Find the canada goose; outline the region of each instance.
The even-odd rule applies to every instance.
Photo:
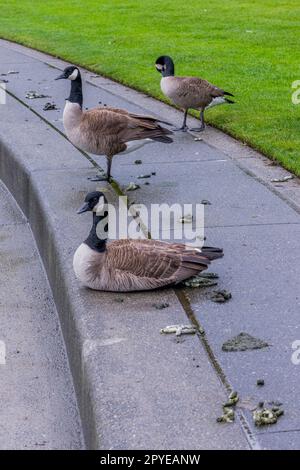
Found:
[[[73,264],[76,277],[87,287],[98,290],[122,292],[132,291],[149,290],[178,283],[206,269],[211,260],[222,257],[223,253],[222,249],[205,247],[202,251],[195,249],[186,249],[185,245],[145,239],[125,239],[107,242],[105,232],[107,228],[106,219],[107,214],[106,209],[107,200],[102,192],[95,191],[88,194],[82,207],[78,210],[79,214],[88,211],[93,211],[93,223],[88,238],[79,246],[74,255]],[[100,239],[97,234],[97,226],[101,221],[102,234]]]
[[[71,82],[71,89],[70,96],[67,98],[63,115],[63,122],[67,137],[75,146],[87,152],[98,155],[105,155],[107,159],[107,179],[110,179],[111,173],[111,165],[113,156],[120,153],[125,154],[135,150],[150,142],[155,141],[171,144],[172,140],[168,135],[173,133],[158,124],[159,120],[149,116],[144,116],[130,113],[125,110],[113,108],[96,108],[86,111],[82,110],[83,99],[81,74],[78,68],[74,66],[69,66],[55,79],[69,79]]]
[[[162,76],[160,84],[162,92],[177,106],[184,110],[184,120],[181,128],[175,130],[187,131],[188,129],[186,122],[188,110],[193,109],[200,110],[200,116],[201,124],[200,128],[190,129],[193,131],[202,131],[205,129],[204,114],[204,110],[209,107],[225,103],[235,103],[223,95],[233,96],[232,94],[221,89],[211,84],[207,81],[203,79],[195,77],[186,77],[174,76],[174,63],[170,56],[160,56],[156,61],[155,65],[157,70]]]

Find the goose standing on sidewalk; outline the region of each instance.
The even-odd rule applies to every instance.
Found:
[[[56,80],[61,79],[69,79],[71,82],[71,90],[70,95],[66,102],[63,115],[63,122],[67,137],[75,146],[89,153],[97,155],[105,155],[107,159],[107,179],[111,178],[111,166],[114,155],[119,154],[125,154],[136,150],[146,144],[154,141],[165,143],[171,143],[172,139],[168,136],[173,133],[169,130],[159,125],[159,120],[152,117],[134,114],[121,109],[111,108],[96,108],[86,111],[82,110],[83,99],[81,74],[78,68],[74,66],[68,66]]]
[[[162,92],[177,106],[184,110],[184,118],[182,127],[176,130],[188,131],[186,123],[188,109],[200,110],[200,119],[201,123],[200,127],[190,130],[199,132],[205,130],[204,113],[205,109],[217,105],[225,103],[233,104],[235,102],[225,97],[234,95],[221,89],[211,84],[207,81],[203,79],[195,77],[187,77],[175,76],[174,61],[168,56],[160,56],[156,61],[155,65],[157,70],[162,76],[160,83]]]
[[[200,250],[186,247],[184,244],[159,241],[147,239],[127,239],[106,241],[107,219],[107,200],[102,192],[95,191],[88,194],[82,207],[78,210],[79,214],[90,210],[93,215],[93,223],[88,237],[79,247],[74,254],[73,265],[76,277],[87,287],[97,290],[122,292],[150,290],[178,283],[206,269],[212,260],[223,257],[223,250],[216,248],[204,247]],[[98,232],[103,232],[99,239]]]

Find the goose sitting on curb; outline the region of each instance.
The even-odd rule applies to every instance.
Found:
[[[159,122],[167,123],[152,117],[134,114],[121,109],[113,108],[96,108],[86,111],[82,110],[83,99],[81,74],[78,68],[74,66],[68,66],[56,80],[63,79],[69,79],[71,82],[71,90],[69,98],[67,98],[63,115],[63,122],[67,137],[75,146],[89,153],[97,155],[105,155],[107,159],[107,179],[109,180],[111,176],[111,164],[114,155],[130,153],[148,143],[155,141],[165,143],[171,143],[172,139],[168,136],[173,133],[169,130],[159,125]]]
[[[200,115],[201,127],[190,130],[199,132],[205,130],[204,113],[205,109],[217,105],[225,103],[233,104],[235,102],[225,97],[227,96],[224,95],[235,96],[230,93],[223,90],[211,84],[207,81],[203,79],[195,77],[188,77],[174,76],[174,63],[170,56],[160,56],[156,61],[155,65],[157,70],[162,76],[160,84],[162,92],[177,106],[184,110],[184,120],[181,128],[175,130],[187,131],[188,129],[186,122],[188,110],[191,109],[200,110]]]
[[[223,251],[217,248],[187,249],[185,245],[145,239],[124,239],[107,242],[106,237],[107,223],[107,200],[102,192],[95,191],[88,194],[82,207],[78,210],[79,214],[91,210],[93,214],[93,224],[88,237],[79,247],[74,254],[73,265],[76,277],[87,287],[96,290],[122,292],[150,290],[178,283],[206,269],[212,260],[222,257]],[[101,222],[100,227],[103,235],[99,238],[97,234],[97,225]]]

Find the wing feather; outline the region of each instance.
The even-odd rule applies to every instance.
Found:
[[[169,279],[175,282],[181,279],[184,270],[185,276],[190,276],[207,268],[210,262],[207,256],[195,250],[186,249],[185,245],[181,244],[170,244],[165,242],[152,240],[120,240],[109,243],[107,249],[107,262],[111,268],[125,273],[129,276],[157,280],[165,280]]]
[[[82,132],[87,134],[90,133],[91,137],[97,135],[103,139],[107,139],[110,146],[112,141],[117,146],[121,146],[130,141],[148,138],[153,139],[166,136],[173,133],[171,131],[159,125],[156,119],[146,116],[132,115],[125,110],[121,110],[116,108],[96,108],[87,111],[83,114],[80,126]]]

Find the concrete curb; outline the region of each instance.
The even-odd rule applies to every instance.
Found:
[[[55,236],[55,229],[51,224],[51,218],[48,214],[47,203],[41,195],[32,175],[25,165],[20,162],[17,156],[1,138],[1,167],[0,174],[2,180],[13,195],[28,220],[34,235],[50,284],[58,311],[64,336],[68,351],[68,356],[73,374],[73,378],[77,379],[76,387],[84,433],[86,441],[93,447],[97,448],[98,444],[95,432],[94,416],[88,403],[87,394],[79,377],[74,374],[74,370],[83,370],[81,352],[78,346],[80,342],[78,328],[75,319],[74,304],[71,299],[71,291],[68,287],[68,280],[63,276],[62,262]],[[82,393],[78,393],[78,388],[82,388]],[[93,423],[89,426],[85,426],[87,422]]]
[[[0,274],[1,296],[0,308],[1,324],[1,360],[0,364],[1,376],[0,396],[3,404],[0,415],[0,450],[84,449],[84,444],[76,397],[58,314],[52,296],[50,286],[29,225],[13,197],[0,180]]]

